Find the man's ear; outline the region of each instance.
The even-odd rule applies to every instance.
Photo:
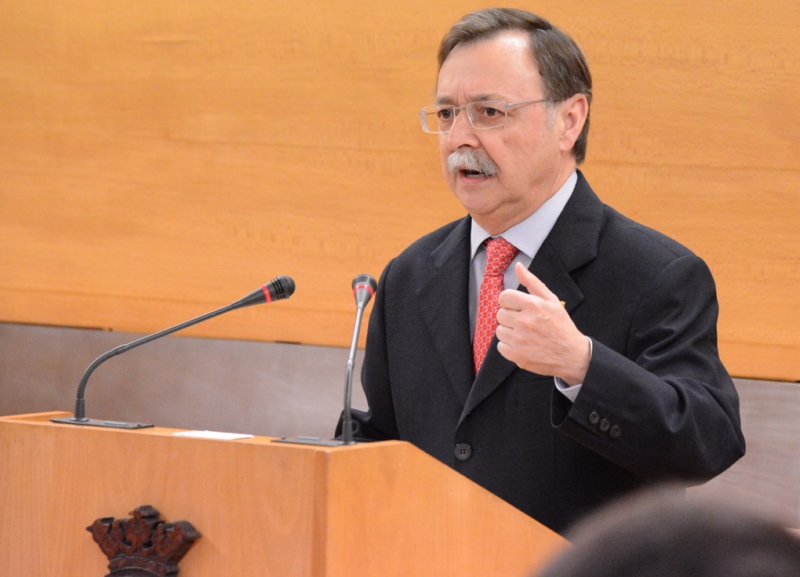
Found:
[[[560,144],[560,148],[563,152],[567,152],[571,151],[580,135],[588,116],[589,106],[586,96],[582,94],[576,94],[562,102],[558,110],[561,130]]]

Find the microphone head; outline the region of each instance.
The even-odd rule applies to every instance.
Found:
[[[290,277],[284,276],[278,276],[273,280],[252,292],[241,299],[230,305],[230,310],[265,303],[270,303],[276,300],[281,300],[286,299],[294,293],[295,289],[295,283]]]
[[[365,274],[361,274],[353,279],[352,286],[357,307],[365,307],[371,299],[377,289],[377,282],[371,275]]]
[[[267,284],[265,287],[269,294],[268,302],[275,300],[280,300],[289,298],[295,291],[296,286],[292,278],[285,276],[278,276]]]

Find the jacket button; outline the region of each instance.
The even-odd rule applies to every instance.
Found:
[[[588,420],[591,425],[595,425],[600,421],[600,417],[598,413],[597,412],[593,412],[589,415]]]
[[[602,420],[599,425],[599,428],[601,432],[607,432],[610,428],[611,427],[610,422],[606,419],[602,419]]]
[[[461,461],[465,461],[469,459],[472,453],[472,449],[470,445],[465,443],[460,443],[456,445],[454,453],[456,458]]]
[[[619,438],[621,434],[621,430],[619,426],[615,425],[610,429],[609,436],[614,439],[615,439]]]

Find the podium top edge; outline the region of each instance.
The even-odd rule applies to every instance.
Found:
[[[67,418],[72,417],[72,413],[60,411],[50,411],[50,412],[10,415],[0,417],[0,426],[4,424],[16,424],[40,427],[49,427],[66,430],[82,430],[89,434],[117,434],[146,436],[167,437],[186,442],[195,442],[230,443],[252,445],[266,445],[297,450],[311,450],[319,452],[337,452],[363,449],[375,445],[385,446],[395,444],[404,445],[409,444],[403,441],[383,441],[371,443],[362,443],[346,446],[321,446],[294,444],[274,443],[282,437],[261,436],[255,435],[249,438],[224,440],[174,436],[175,434],[191,430],[156,426],[151,428],[141,429],[104,428],[57,423],[50,422],[54,418]]]

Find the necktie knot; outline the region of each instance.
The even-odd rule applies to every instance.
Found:
[[[516,247],[501,237],[488,239],[486,242],[487,262],[483,276],[503,276],[506,270],[519,251]]]

